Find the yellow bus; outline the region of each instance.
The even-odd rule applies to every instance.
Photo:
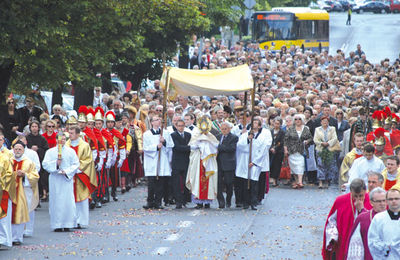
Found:
[[[281,8],[273,8],[272,11],[261,11],[255,12],[252,16],[252,23],[251,27],[252,31],[252,39],[260,44],[260,48],[278,52],[284,44],[289,50],[289,47],[293,45],[300,47],[304,50],[320,51],[329,50],[329,14],[324,10],[318,10],[300,7],[283,7]]]

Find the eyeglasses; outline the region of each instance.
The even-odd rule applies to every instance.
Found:
[[[388,198],[387,201],[399,201],[400,199],[400,198]]]
[[[335,105],[340,105],[340,103],[332,103]]]
[[[162,109],[158,109],[155,111],[159,112],[162,112]]]
[[[7,102],[7,104],[14,104],[14,102]]]
[[[46,127],[50,128],[54,128],[56,126],[52,125],[49,125]]]
[[[371,200],[376,203],[381,203],[386,202],[386,200]]]
[[[302,120],[300,118],[297,118],[293,119],[297,121],[298,120]]]
[[[339,112],[337,113],[335,114],[337,115],[343,115],[343,113]]]

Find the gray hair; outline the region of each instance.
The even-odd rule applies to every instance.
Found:
[[[295,120],[295,118],[300,118],[303,124],[305,124],[305,118],[304,114],[296,114],[293,116],[293,120]]]
[[[382,174],[378,172],[370,171],[367,173],[368,177],[371,176],[376,176],[378,177],[378,181],[382,183],[384,182],[384,178]]]
[[[384,190],[384,189],[380,187],[377,187],[375,188],[371,191],[369,193],[369,197],[370,201],[373,201],[373,196],[376,194],[382,194],[380,193],[386,194],[386,190]]]

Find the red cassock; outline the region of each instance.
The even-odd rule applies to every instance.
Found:
[[[351,193],[348,193],[337,197],[330,211],[325,225],[323,239],[323,244],[322,253],[323,259],[333,259],[333,253],[336,252],[336,259],[344,259],[347,253],[348,240],[351,233],[352,227],[355,220],[355,213],[356,209],[354,203],[352,199]],[[333,246],[332,250],[328,250],[326,246],[326,232],[328,221],[331,215],[335,214],[336,211],[337,216],[337,220],[338,240]],[[364,209],[369,210],[372,208],[369,199],[368,193],[366,192],[364,202]]]
[[[121,168],[121,171],[129,173],[130,171],[131,173],[129,166],[128,160],[128,156],[126,156],[126,159],[125,159]],[[123,133],[121,133],[125,140],[127,140],[127,135],[129,134],[129,130],[126,128],[124,128],[122,132]]]
[[[383,152],[387,155],[394,155],[393,149],[391,144],[389,140],[386,136],[384,136],[385,140],[385,146]],[[375,136],[374,132],[369,132],[366,137],[366,141],[371,142],[373,142],[375,140]]]

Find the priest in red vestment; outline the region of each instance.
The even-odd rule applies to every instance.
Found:
[[[372,220],[377,213],[382,212],[386,210],[386,191],[380,187],[377,187],[369,193],[370,202],[372,205],[373,209],[364,212],[359,215],[354,222],[351,234],[349,238],[348,245],[348,251],[346,259],[349,260],[363,259],[367,260],[371,260],[373,259],[370,253],[368,245],[368,230]]]
[[[366,184],[362,179],[356,178],[350,183],[350,193],[345,194],[337,197],[329,213],[324,229],[322,253],[323,259],[344,259],[347,252],[347,243],[354,221],[358,215],[362,213],[364,209],[368,210],[372,208],[371,204],[370,204],[368,195],[366,192]]]

